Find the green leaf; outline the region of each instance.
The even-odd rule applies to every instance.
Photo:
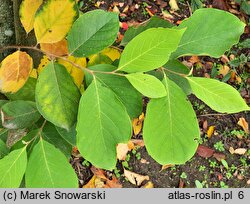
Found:
[[[31,153],[27,166],[25,177],[26,187],[31,188],[78,188],[78,180],[76,175],[73,169],[69,163],[67,159],[62,152],[49,143],[40,138],[40,142],[36,145]]]
[[[5,142],[7,141],[8,134],[9,130],[7,129],[2,129],[1,127],[0,132],[0,139]]]
[[[2,106],[10,101],[6,100],[0,100],[0,109],[1,111]],[[0,121],[0,128],[4,127],[2,125],[2,121]]]
[[[6,96],[11,100],[20,100],[35,101],[35,89],[37,80],[33,78],[29,77],[29,78],[23,87],[17,92],[12,94],[10,93],[5,93]]]
[[[134,87],[145,96],[149,97],[150,98],[160,98],[166,96],[166,90],[163,84],[155,77],[151,75],[140,73],[132,73],[134,74],[129,74],[125,75],[125,76]]]
[[[11,151],[22,148],[25,146],[25,142],[24,144],[23,141],[26,142],[30,142],[28,146],[26,147],[28,156],[29,156],[34,146],[38,143],[39,139],[39,135],[41,132],[41,130],[40,129],[36,129],[31,131],[23,137],[11,147]]]
[[[64,140],[72,146],[76,146],[76,125],[73,126],[68,130],[58,127],[56,127],[57,132],[59,133]]]
[[[79,109],[78,121],[76,129],[77,131],[77,146],[82,156],[87,160],[97,167],[110,170],[115,168],[116,162],[116,145],[119,143],[127,143],[132,133],[131,122],[129,117],[123,104],[110,89],[100,83],[98,80],[94,79],[91,84],[88,88],[84,93],[81,99]]]
[[[203,188],[203,184],[198,180],[195,180],[196,189],[197,188]]]
[[[37,108],[44,118],[57,126],[62,128],[69,129],[75,124],[77,115],[78,107],[78,103],[80,98],[80,94],[78,89],[74,83],[72,78],[67,71],[65,67],[57,63],[51,62],[46,66],[40,74],[38,80],[36,88],[36,98]]]
[[[20,186],[24,173],[26,169],[27,162],[26,147],[24,147],[24,148],[13,151],[2,159],[0,161],[0,170],[1,174],[0,181],[0,188],[17,188]]]
[[[165,64],[169,60],[170,54],[176,50],[182,36],[185,30],[186,29],[180,30],[171,29],[165,28],[152,28],[145,31],[138,35],[132,40],[129,42],[122,53],[118,69],[129,73],[136,72],[143,72],[152,70],[160,67]]]
[[[9,150],[4,142],[0,139],[0,159],[1,159],[9,153]]]
[[[219,57],[224,54],[224,52],[230,49],[232,45],[237,44],[240,38],[240,36],[244,31],[245,24],[232,14],[224,11],[210,8],[196,10],[192,16],[186,20],[183,21],[178,28],[180,29],[187,28],[181,40],[177,50],[172,54],[171,58],[176,58],[181,56],[194,55],[206,55],[218,58]]]
[[[167,92],[167,96],[162,98],[150,100],[147,108],[143,131],[143,136],[147,151],[157,162],[163,165],[168,164],[182,164],[189,160],[195,153],[198,146],[198,142],[194,140],[199,138],[200,136],[199,126],[197,121],[196,116],[191,104],[187,99],[183,91],[172,81],[165,77],[164,82]]]
[[[141,114],[142,110],[142,95],[135,89],[133,87],[125,77],[117,75],[105,74],[99,73],[95,73],[96,78],[104,85],[106,86],[114,92],[118,98],[123,104],[125,106],[128,113],[131,118],[136,118]],[[96,65],[98,66],[89,67],[89,69],[99,71],[111,72],[115,70],[117,68],[116,67],[109,65]],[[86,83],[89,85],[92,81],[93,78],[91,74],[86,73]]]
[[[56,128],[53,124],[47,122],[43,128],[41,134],[44,140],[45,140],[56,147],[56,148],[60,149],[61,152],[68,158],[70,158],[72,150],[72,145],[61,136],[58,132]]]
[[[149,21],[148,21],[144,24],[137,27],[129,27],[129,28],[125,33],[121,43],[122,46],[125,46],[127,44],[135,37],[139,34],[146,30],[150,28],[159,28],[157,27],[169,28],[173,27],[173,24],[172,24],[167,21],[160,18],[156,16],[152,16],[154,17],[151,17]]]
[[[186,94],[186,95],[190,95],[192,92],[191,88],[186,78],[182,76],[178,75],[179,74],[181,74],[188,75],[190,71],[189,68],[188,68],[178,60],[176,58],[175,60],[171,60],[166,63],[163,67],[165,68],[165,73],[168,77],[168,78],[176,83]],[[175,74],[176,72],[177,74]]]
[[[119,24],[118,13],[106,12],[102,10],[95,10],[86,13],[81,16],[78,20],[76,20],[72,27],[72,28],[67,37],[68,41],[69,51],[72,55],[77,57],[88,56],[97,53],[107,47],[113,44],[117,36],[119,29]]]
[[[225,113],[236,113],[241,111],[250,110],[250,109],[245,102],[238,91],[231,86],[227,84],[214,79],[205,78],[197,77],[187,77],[193,92],[199,99],[206,103],[209,107],[218,112]]]
[[[6,104],[2,106],[1,113],[2,123],[3,127],[7,128],[8,129],[20,129],[25,128],[32,125],[34,123],[38,121],[41,115],[39,113],[34,102],[18,100],[19,101],[13,101]]]

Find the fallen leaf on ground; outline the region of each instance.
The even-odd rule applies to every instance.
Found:
[[[179,188],[184,188],[185,184],[183,180],[181,179],[180,178],[179,184]]]
[[[124,170],[124,175],[129,181],[130,182],[135,185],[140,186],[143,181],[148,180],[149,180],[149,176],[145,176],[129,171],[125,169]]]
[[[234,150],[234,154],[244,155],[247,151],[247,149],[243,148],[239,148]]]
[[[215,127],[216,126],[210,126],[207,131],[207,137],[210,138],[211,138],[212,134],[214,133]]]
[[[197,154],[202,157],[204,158],[208,158],[212,156],[214,152],[214,150],[210,149],[210,148],[203,145],[199,145],[197,150]]]
[[[94,175],[89,181],[88,183],[83,186],[83,188],[96,188],[95,184],[96,176]]]
[[[220,153],[214,153],[213,156],[214,157],[219,161],[223,160],[221,159],[225,160],[226,158],[226,156],[224,154]]]
[[[105,175],[105,171],[97,168],[93,166],[92,165],[91,170],[93,173],[95,177],[96,175],[95,182],[95,188],[122,188],[122,186],[114,175],[113,175],[111,180]]]
[[[194,64],[198,62],[200,62],[199,57],[197,56],[192,56],[188,61],[193,64]]]
[[[227,75],[230,70],[230,68],[226,65],[225,65],[221,67],[219,71],[219,75],[220,74],[224,76]]]
[[[235,153],[233,152],[235,152],[233,147],[230,147],[229,150],[230,153],[233,154]]]
[[[131,139],[131,141],[135,146],[144,147],[145,145],[144,141],[140,139]]]
[[[246,120],[244,119],[246,118],[241,117],[238,122],[237,124],[240,125],[247,134],[249,133],[249,126]]]
[[[143,186],[140,188],[154,188],[154,186],[152,182],[150,181]]]
[[[116,147],[117,153],[117,158],[120,160],[125,160],[126,156],[128,152],[135,148],[133,143],[130,140],[127,144],[123,143],[119,143]]]
[[[223,10],[228,11],[229,7],[229,6],[226,1],[227,0],[213,0],[212,7],[215,8]]]
[[[176,0],[170,0],[169,3],[169,4],[171,8],[171,10],[175,11],[179,10],[179,8]]]
[[[142,158],[141,157],[140,163],[144,164],[148,164],[150,163],[146,160]]]
[[[143,113],[137,118],[133,119],[133,122],[132,123],[134,135],[138,135],[141,131],[142,127],[142,124],[144,120],[144,113]]]
[[[166,169],[170,168],[174,166],[173,164],[166,164],[168,165],[163,165],[160,171],[160,172]]]

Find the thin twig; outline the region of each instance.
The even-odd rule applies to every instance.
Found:
[[[166,67],[160,67],[165,70],[166,70],[166,71],[180,76],[185,78],[186,77],[190,75],[191,74],[183,74],[176,72],[173,71],[165,68]]]
[[[94,75],[94,73],[111,74],[113,75],[124,76],[124,74],[114,72],[107,72],[95,70],[92,70],[81,66],[71,61],[65,57],[56,55],[42,50],[40,49],[36,46],[7,46],[3,48],[0,48],[0,52],[3,52],[4,50],[11,49],[19,49],[17,50],[23,49],[27,49],[36,51],[44,54],[52,58],[56,58],[61,59],[69,63],[75,67],[83,71],[86,71],[92,75]]]

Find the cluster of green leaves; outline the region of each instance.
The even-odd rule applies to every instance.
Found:
[[[180,63],[177,58],[182,56],[193,55],[205,55],[215,57],[219,57],[233,45],[237,43],[244,30],[244,24],[236,17],[229,13],[214,9],[198,9],[191,17],[184,21],[177,27],[155,17],[151,19],[148,23],[137,28],[132,28],[127,31],[121,44],[125,47],[118,62],[111,64],[101,64],[82,69],[85,73],[85,90],[82,94],[63,65],[59,64],[56,59],[47,64],[38,77],[38,81],[28,82],[16,94],[5,94],[10,100],[1,100],[2,129],[0,135],[0,170],[2,174],[0,181],[0,187],[19,187],[24,176],[26,187],[77,187],[78,183],[76,174],[68,162],[72,147],[76,146],[83,157],[97,167],[111,170],[115,168],[116,162],[116,144],[121,143],[127,143],[131,137],[132,133],[131,120],[139,116],[142,111],[142,96],[149,97],[143,131],[143,137],[148,153],[160,164],[183,164],[192,157],[197,149],[200,132],[196,116],[191,104],[187,99],[187,95],[193,93],[214,110],[224,113],[232,113],[250,110],[240,95],[233,87],[213,79],[192,77],[189,69]],[[116,39],[119,28],[119,19],[117,14],[98,10],[88,12],[80,15],[78,19],[74,21],[77,11],[73,12],[76,7],[72,6],[72,24],[63,36],[60,31],[54,40],[53,35],[58,29],[53,25],[43,25],[46,21],[50,7],[61,8],[55,1],[46,1],[37,12],[34,26],[38,42],[49,40],[51,42],[62,40],[66,35],[70,55],[77,57],[86,57],[99,52],[113,44]],[[74,1],[64,0],[71,5]],[[68,19],[65,23],[71,24]],[[43,26],[47,28],[42,32]],[[59,25],[64,20],[60,19]]]

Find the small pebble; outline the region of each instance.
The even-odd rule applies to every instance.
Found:
[[[6,30],[4,33],[6,36],[10,37],[15,33],[11,30]]]

